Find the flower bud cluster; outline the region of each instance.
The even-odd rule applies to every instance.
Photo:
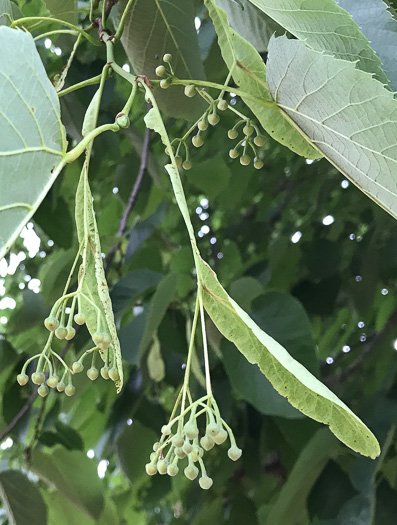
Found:
[[[160,85],[161,89],[168,89],[171,84],[174,77],[174,72],[172,66],[172,54],[166,53],[163,57],[163,61],[166,65],[159,65],[155,70],[156,75],[161,78]]]
[[[192,404],[178,416],[162,427],[160,440],[153,445],[153,451],[150,457],[150,462],[146,464],[147,475],[164,474],[171,476],[177,475],[181,469],[180,462],[185,461],[183,472],[188,479],[193,480],[197,478],[200,472],[199,484],[202,489],[209,489],[213,483],[212,478],[208,476],[203,459],[205,452],[209,451],[216,445],[221,445],[229,437],[231,446],[228,450],[228,457],[234,461],[241,457],[242,451],[236,445],[233,433],[230,428],[220,416],[219,409],[214,398],[207,395]],[[200,437],[197,420],[200,415],[205,415],[206,425],[204,434]]]
[[[236,139],[239,134],[238,129],[240,125],[244,125],[242,130],[243,134],[243,138],[229,151],[229,156],[233,159],[240,157],[240,162],[243,166],[247,166],[251,163],[252,158],[248,153],[248,148],[252,149],[254,160],[254,167],[257,169],[261,169],[264,165],[263,161],[258,158],[256,147],[260,147],[264,145],[265,141],[258,128],[249,120],[239,120],[236,125],[228,131],[228,137],[232,140]],[[255,131],[256,137],[252,138]]]

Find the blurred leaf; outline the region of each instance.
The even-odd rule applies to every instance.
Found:
[[[115,315],[120,314],[133,299],[144,291],[157,285],[161,280],[163,276],[160,273],[149,270],[138,270],[128,273],[127,275],[118,281],[111,291],[111,298]]]
[[[56,421],[55,424],[56,432],[50,431],[45,431],[40,434],[39,441],[43,444],[48,447],[52,447],[57,444],[63,445],[66,449],[71,450],[84,450],[84,444],[82,439],[79,433],[70,426],[65,424],[60,421]]]
[[[77,23],[77,15],[78,13],[77,8],[77,4],[76,0],[62,0],[61,2],[58,0],[45,0],[46,5],[52,16],[52,17],[67,21],[67,22],[75,24]]]
[[[55,205],[51,203],[51,199],[44,199],[37,211],[34,217],[35,221],[54,243],[61,248],[67,249],[71,247],[74,237],[74,222],[68,206],[64,199],[61,197],[56,200]]]
[[[189,172],[189,179],[192,185],[206,195],[210,201],[222,193],[228,186],[231,176],[230,170],[222,155],[217,155],[198,164],[193,164],[192,168]]]
[[[0,496],[9,521],[9,525],[43,525],[47,523],[47,509],[38,488],[21,473],[13,470],[0,471]]]
[[[30,290],[25,289],[22,293],[23,304],[16,310],[15,310],[8,323],[8,334],[17,334],[27,331],[37,324],[42,323],[47,314],[49,309],[45,305],[42,296]]]
[[[147,324],[149,312],[148,313],[148,308],[144,308],[144,311],[139,314],[134,316],[132,320],[120,330],[119,335],[123,358],[126,362],[137,367],[139,364],[141,355],[140,348]]]
[[[240,278],[233,282],[230,286],[230,294],[237,303],[240,304],[243,309],[249,311],[251,310],[251,304],[254,299],[263,294],[263,285],[256,278],[245,276]]]
[[[23,16],[21,12],[16,4],[10,0],[0,0],[0,26],[5,25],[9,26],[12,21],[22,17]]]
[[[154,337],[152,345],[149,350],[148,354],[147,363],[149,375],[152,380],[156,382],[159,382],[163,380],[165,376],[165,367],[163,359],[161,353],[160,343],[158,337]]]
[[[125,256],[127,261],[149,237],[158,225],[164,220],[165,212],[165,205],[162,204],[151,216],[134,226],[131,230],[129,241],[126,252]]]

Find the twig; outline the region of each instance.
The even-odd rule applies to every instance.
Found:
[[[38,396],[38,387],[36,387],[34,391],[29,398],[25,404],[21,409],[15,416],[9,424],[0,435],[0,442],[11,433],[14,428],[19,422],[25,414],[31,407]]]
[[[342,383],[359,367],[372,351],[374,351],[393,326],[395,326],[397,319],[397,308],[390,316],[381,331],[376,334],[371,341],[367,343],[363,349],[358,357],[342,372],[338,375],[328,377],[323,379],[323,382],[329,386],[337,385]]]

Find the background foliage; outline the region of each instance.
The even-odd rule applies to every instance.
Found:
[[[191,248],[163,166],[168,161],[158,136],[151,133],[148,165],[121,246],[125,258],[117,251],[107,267],[125,366],[126,386],[117,397],[112,384],[81,382],[73,399],[53,395],[35,400],[33,387],[20,388],[14,380],[27,356],[37,352],[46,335],[42,323],[53,301],[61,294],[77,245],[73,219],[75,193],[82,161],[65,168],[24,233],[36,231],[41,247],[29,251],[20,237],[11,254],[0,262],[0,332],[0,430],[2,434],[0,473],[3,523],[50,525],[215,523],[261,525],[384,525],[394,523],[396,514],[397,462],[395,427],[397,421],[396,300],[397,223],[324,160],[306,161],[268,137],[262,153],[265,168],[244,167],[229,158],[227,131],[235,122],[225,113],[219,125],[208,130],[204,146],[193,153],[193,168],[182,177],[201,254],[211,263],[229,294],[273,337],[352,408],[378,437],[383,453],[376,461],[360,457],[339,443],[327,429],[301,415],[274,391],[267,379],[208,323],[214,391],[224,417],[232,425],[244,455],[236,464],[226,460],[224,450],[209,452],[208,467],[215,485],[207,492],[182,477],[147,476],[144,467],[160,427],[165,423],[182,379],[195,288]],[[141,53],[142,42],[190,63],[193,76],[223,83],[228,73],[203,1],[136,1],[133,25],[128,25],[122,47],[117,48],[119,64],[129,63],[153,77],[154,64]],[[119,223],[138,173],[141,161],[146,103],[135,105],[131,127],[122,133],[101,135],[95,140],[90,179],[104,255],[118,243]],[[235,26],[266,58],[268,37],[280,28],[257,10],[253,5],[236,15],[239,5],[223,0],[217,3],[235,16]],[[181,117],[189,117],[196,107],[177,87],[158,93],[171,137],[181,136],[188,125]],[[62,117],[70,143],[80,140],[83,115],[95,91],[94,85],[61,98]],[[24,16],[48,14],[69,20],[84,22],[86,3],[63,2],[19,1]],[[104,63],[105,51],[84,41],[69,72],[68,83],[73,84],[100,73]],[[66,34],[36,43],[50,79],[61,71],[74,43]],[[106,82],[99,123],[111,122],[128,96],[127,86],[118,78]],[[200,391],[204,381],[198,357],[192,370],[196,389]],[[86,333],[82,329],[67,350],[71,354],[85,344]],[[148,36],[161,11],[164,23]],[[232,104],[244,108],[238,97],[229,96]],[[349,1],[338,2],[347,10]],[[190,70],[179,73],[186,79]]]

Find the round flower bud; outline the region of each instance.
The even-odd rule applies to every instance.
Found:
[[[251,157],[248,155],[242,155],[244,156],[240,157],[240,163],[244,166],[245,166],[249,165],[251,161]]]
[[[72,369],[74,373],[79,373],[83,371],[84,367],[82,363],[78,361],[77,361],[72,364]]]
[[[242,454],[242,450],[235,445],[234,445],[230,447],[228,451],[228,455],[231,460],[236,461],[240,458]]]
[[[159,460],[157,463],[157,471],[161,474],[163,475],[167,473],[167,466],[168,466],[166,461],[164,460]]]
[[[190,161],[186,160],[182,163],[182,168],[187,171],[188,169],[189,171],[192,167],[192,165]]]
[[[20,386],[25,386],[23,385],[27,384],[29,378],[28,377],[26,374],[18,374],[17,377],[17,382],[18,382]]]
[[[193,446],[187,441],[185,441],[185,442],[182,448],[183,448],[184,453],[187,455],[191,453],[193,449]]]
[[[153,445],[153,451],[156,452],[159,448],[160,444],[159,442],[155,442]]]
[[[120,114],[122,115],[116,117],[115,123],[121,128],[128,128],[130,125],[130,120],[128,116],[124,114]]]
[[[64,340],[67,334],[67,330],[65,327],[61,326],[59,326],[55,331],[55,335],[58,339],[63,340]]]
[[[152,452],[150,455],[150,461],[153,462],[157,459],[157,456],[156,452]]]
[[[204,142],[203,138],[199,135],[195,135],[192,139],[192,142],[195,147],[198,148],[202,146]]]
[[[119,372],[118,372],[117,368],[111,368],[109,371],[109,376],[112,381],[118,381],[120,378]]]
[[[199,480],[199,484],[202,489],[207,490],[213,485],[213,479],[206,475],[204,476],[202,476]]]
[[[168,475],[172,477],[177,475],[179,471],[179,469],[177,465],[173,463],[170,465],[168,465],[167,470]]]
[[[213,438],[214,442],[218,445],[222,444],[226,439],[227,439],[228,435],[227,431],[222,428],[219,433],[215,436]]]
[[[176,447],[182,447],[184,443],[184,438],[182,434],[177,433],[172,439],[172,444]]]
[[[239,151],[236,149],[231,149],[229,152],[229,156],[233,159],[237,158],[239,155]]]
[[[226,100],[223,99],[218,101],[217,107],[219,110],[224,111],[228,108],[228,104]]]
[[[191,453],[191,457],[194,462],[197,462],[203,456],[204,452],[202,448],[200,447],[195,446],[192,451]]]
[[[163,425],[161,429],[161,433],[164,435],[170,435],[172,431],[170,426],[167,425]]]
[[[59,392],[63,392],[65,389],[65,385],[62,381],[58,383],[56,388],[57,388],[58,393]]]
[[[209,423],[206,428],[206,433],[211,436],[213,437],[217,435],[219,433],[220,429],[220,428],[214,421],[213,423]]]
[[[37,385],[39,385],[43,384],[45,380],[45,376],[43,372],[36,372],[32,374],[31,378],[33,383]]]
[[[72,327],[67,327],[67,332],[65,338],[65,339],[69,341],[69,340],[73,339],[76,333],[76,330]]]
[[[76,390],[74,386],[70,384],[68,384],[65,388],[65,394],[70,397],[71,395],[72,397],[75,393],[75,389]]]
[[[102,341],[100,344],[102,349],[106,350],[110,345],[111,343],[111,337],[108,333],[104,332],[102,334]]]
[[[259,170],[263,168],[264,164],[261,160],[257,159],[258,160],[255,160],[254,164],[254,168]]]
[[[254,139],[254,144],[259,147],[263,146],[265,142],[265,137],[264,137],[261,135],[257,135]]]
[[[38,388],[38,394],[42,397],[46,397],[48,394],[49,390],[47,386],[43,384]]]
[[[166,70],[164,66],[162,64],[155,69],[155,72],[156,76],[160,77],[164,77],[166,73]]]
[[[59,381],[58,376],[54,375],[53,375],[49,377],[47,381],[47,386],[51,388],[56,388],[58,384]]]
[[[246,125],[243,129],[243,133],[247,136],[251,136],[253,134],[254,130],[253,126],[251,126]]]
[[[87,375],[90,380],[93,381],[97,379],[99,375],[99,371],[98,370],[96,367],[92,367],[87,370]]]
[[[47,317],[44,322],[45,327],[50,331],[54,331],[58,328],[59,324],[59,321],[54,317],[50,317],[52,316],[48,317]]]
[[[187,85],[186,87],[185,85],[184,92],[185,96],[190,97],[190,98],[195,96],[197,92],[195,86],[191,85]]]
[[[177,447],[175,448],[175,452],[176,456],[180,459],[183,459],[186,455],[186,454],[183,449],[183,447]]]
[[[103,366],[100,371],[102,378],[106,380],[109,379],[109,367],[105,366]]]
[[[157,472],[157,467],[156,465],[152,463],[149,463],[145,465],[146,473],[151,476],[155,475]]]
[[[168,79],[162,79],[160,82],[160,87],[163,89],[168,89],[170,85],[170,83]]]
[[[228,130],[228,137],[233,140],[237,138],[238,134],[238,131],[235,129],[232,129]]]
[[[172,55],[168,53],[163,55],[163,60],[165,63],[170,63],[172,59]]]
[[[165,151],[164,149],[166,155],[170,156],[170,154],[167,146],[165,149]],[[175,151],[173,147],[171,146],[172,153],[175,154]]]
[[[215,444],[214,441],[211,436],[206,434],[200,439],[200,443],[204,450],[208,451],[212,449],[213,448]]]
[[[208,120],[209,124],[213,126],[217,125],[220,120],[220,118],[217,114],[213,113],[208,116]]]
[[[200,131],[204,131],[208,129],[208,122],[203,117],[198,123],[198,128]]]
[[[178,156],[175,157],[175,161],[178,167],[181,167],[183,162],[183,161],[182,157],[178,155]]]
[[[199,472],[198,468],[193,465],[189,465],[184,469],[184,473],[187,478],[191,480],[193,480],[197,478]]]
[[[103,340],[103,333],[99,332],[95,332],[92,337],[93,342],[97,345],[101,344]]]
[[[199,432],[196,424],[192,422],[188,421],[184,426],[184,433],[188,439],[192,440],[196,437],[198,436]]]
[[[86,322],[86,318],[84,314],[79,312],[74,315],[74,320],[78,325],[82,325]]]

